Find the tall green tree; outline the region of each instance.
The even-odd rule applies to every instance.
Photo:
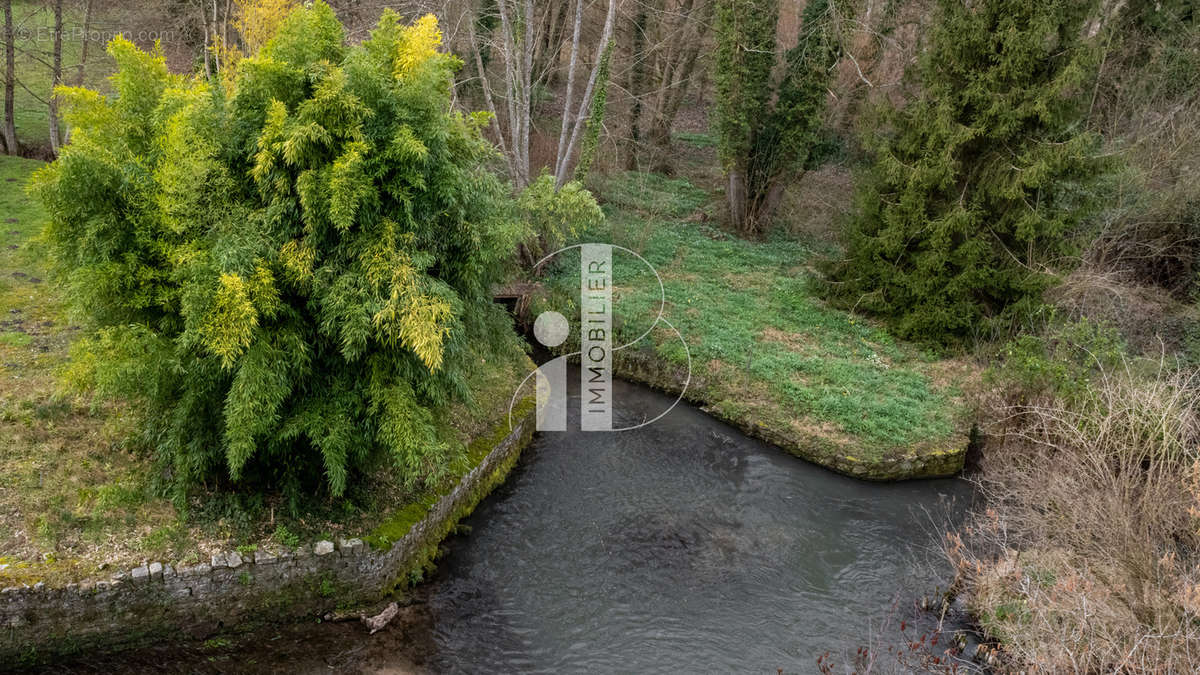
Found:
[[[819,145],[831,70],[838,56],[829,0],[810,0],[805,6],[798,44],[785,53],[782,66],[777,68],[776,35],[779,13],[779,0],[721,0],[717,3],[715,32],[717,36],[715,126],[718,137],[718,147],[727,180],[726,193],[731,223],[745,234],[758,234],[769,222],[787,185],[814,157],[814,151]]]
[[[52,217],[45,234],[76,309],[99,329],[77,349],[74,371],[85,382],[142,404],[148,436],[180,496],[196,483],[285,487],[294,496],[315,487],[338,496],[362,473],[386,461],[413,484],[435,478],[454,456],[437,427],[446,405],[467,398],[466,376],[494,354],[520,351],[505,315],[491,303],[490,288],[521,235],[506,187],[484,168],[494,152],[480,133],[488,117],[451,112],[450,84],[459,60],[439,50],[441,36],[432,15],[406,27],[389,10],[364,44],[350,48],[332,10],[321,1],[291,13],[259,53],[240,62],[232,86],[169,74],[161,52],[144,53],[120,37],[108,46],[119,66],[111,98],[79,87],[58,89],[75,133],[58,160],[37,174],[34,187]]]
[[[1076,0],[980,0],[941,0],[928,45],[918,63],[920,95],[902,108],[885,112],[866,144],[874,153],[873,165],[860,178],[861,191],[849,233],[847,258],[833,269],[832,294],[845,305],[892,318],[901,335],[942,341],[973,333],[982,323],[1013,321],[1038,304],[1042,293],[1052,282],[1051,269],[1073,250],[1072,240],[1099,204],[1094,188],[1109,164],[1098,156],[1098,138],[1084,129],[1087,97],[1094,79],[1097,51],[1083,30],[1095,4]]]

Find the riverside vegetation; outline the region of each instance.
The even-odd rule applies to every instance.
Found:
[[[1200,154],[1200,9],[1193,0],[806,2],[802,9],[776,0],[648,0],[628,17],[611,3],[472,4],[459,34],[442,37],[431,18],[408,25],[356,3],[237,0],[232,18],[179,12],[188,39],[164,53],[118,40],[75,81],[113,95],[61,90],[72,137],[54,166],[5,157],[0,263],[0,429],[5,443],[1,577],[14,583],[67,579],[145,557],[182,558],[231,544],[252,547],[344,532],[392,538],[475,452],[467,444],[491,427],[529,363],[488,288],[566,241],[607,240],[641,253],[664,275],[668,318],[684,334],[698,378],[692,395],[719,416],[840,469],[961,449],[974,422],[981,505],[942,542],[956,575],[950,592],[970,610],[988,644],[978,657],[1001,671],[1192,672],[1200,650],[1200,471],[1195,403],[1200,346],[1200,193],[1192,177]],[[617,332],[636,336],[656,312],[657,285],[639,265],[619,262]],[[624,365],[669,388],[687,358],[677,340],[656,332]],[[22,144],[44,132],[36,112],[47,91],[43,60],[20,53]],[[570,315],[571,269],[550,269],[539,305]],[[869,673],[882,667],[875,644],[846,659],[847,669]],[[576,88],[577,60],[591,74]],[[33,171],[33,200],[20,189]],[[579,135],[585,162],[570,155]]]
[[[457,61],[437,49],[441,37],[431,17],[408,27],[386,13],[371,41],[349,49],[331,9],[321,5],[292,13],[258,55],[245,59],[231,89],[170,74],[160,53],[146,52],[119,38],[108,47],[118,66],[111,99],[84,89],[59,90],[74,134],[58,161],[37,171],[29,185],[46,210],[17,197],[9,264],[26,266],[6,280],[12,331],[5,332],[5,378],[21,386],[5,391],[6,469],[24,489],[9,495],[5,577],[16,582],[79,573],[149,552],[169,559],[197,554],[207,540],[260,536],[280,514],[270,538],[292,542],[302,531],[364,522],[362,509],[381,515],[456,478],[473,455],[466,442],[504,420],[512,385],[531,366],[501,309],[490,302],[490,284],[522,231],[497,181],[478,164],[487,152],[476,119],[449,111],[449,74]],[[64,313],[86,327],[86,336],[73,342],[66,382],[100,394],[110,415],[98,415],[65,394],[53,394],[50,371],[62,363]],[[39,293],[47,261],[64,283],[52,295]],[[29,253],[29,233],[46,221],[38,258]],[[102,422],[120,422],[129,421],[106,438]],[[8,167],[18,177],[32,167],[27,163]],[[325,498],[312,503],[301,496],[314,491]],[[54,550],[40,557],[30,553],[48,544]]]
[[[578,235],[588,241],[605,241],[624,246],[645,257],[661,277],[667,300],[664,316],[680,331],[687,345],[660,325],[644,340],[614,354],[617,373],[673,392],[682,390],[691,364],[688,396],[714,414],[806,458],[850,475],[878,479],[949,475],[961,469],[970,423],[966,417],[964,387],[978,372],[970,363],[894,339],[877,321],[828,307],[820,297],[813,262],[821,256],[821,244],[780,236],[762,241],[745,241],[701,220],[712,208],[708,194],[683,178],[630,172],[592,181],[605,206],[606,218]],[[614,255],[614,344],[630,343],[653,325],[659,311],[660,287],[654,273],[639,260],[618,251]],[[579,286],[579,271],[566,255],[547,280],[547,295],[534,304],[534,313],[543,308],[567,311]],[[711,156],[704,148],[696,150],[700,157]]]

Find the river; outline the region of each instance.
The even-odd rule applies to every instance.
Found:
[[[157,671],[446,672],[812,672],[821,653],[852,654],[861,646],[901,643],[899,621],[928,624],[933,618],[914,609],[918,598],[946,580],[929,549],[946,523],[959,517],[970,495],[969,484],[959,479],[873,484],[839,476],[757,441],[687,405],[680,405],[662,420],[636,431],[612,433],[555,432],[538,435],[508,480],[465,521],[470,534],[452,537],[436,574],[390,627],[372,637],[356,622],[311,624],[252,637],[222,650],[149,650],[74,666],[81,673],[154,667]],[[616,383],[617,426],[650,418],[670,404],[671,398],[636,385]]]

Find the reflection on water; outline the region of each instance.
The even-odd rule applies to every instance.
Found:
[[[229,649],[151,650],[73,665],[75,672],[139,671],[152,668],[159,672],[608,672],[815,671],[815,658],[825,651],[853,653],[899,598],[903,608],[940,581],[914,560],[913,549],[929,546],[934,529],[962,508],[969,492],[965,481],[947,480],[878,485],[840,477],[747,437],[683,404],[659,422],[636,431],[615,433],[555,432],[537,437],[508,481],[467,520],[471,534],[453,538],[434,581],[417,590],[417,601],[383,632],[369,637],[358,623],[312,624],[258,634]],[[640,421],[664,411],[671,399],[637,386],[617,382],[618,424]]]

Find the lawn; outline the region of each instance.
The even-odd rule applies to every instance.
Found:
[[[115,406],[95,406],[60,391],[58,374],[66,364],[72,336],[79,330],[68,322],[57,288],[47,280],[48,272],[35,242],[45,214],[24,192],[25,182],[41,162],[0,156],[0,356],[0,524],[0,580],[20,579],[30,563],[57,562],[56,568],[71,567],[81,558],[103,561],[162,553],[167,543],[162,529],[177,521],[170,505],[147,491],[148,465],[122,447],[121,438],[128,435],[125,415]]]
[[[664,315],[687,340],[687,351],[669,331],[654,330],[653,341],[618,353],[618,374],[625,356],[626,374],[672,390],[675,386],[642,368],[647,360],[681,373],[690,353],[694,381],[690,396],[723,418],[821,463],[829,453],[838,457],[837,468],[846,471],[845,461],[871,465],[924,454],[962,451],[967,439],[959,386],[972,369],[958,360],[946,360],[895,339],[874,322],[824,306],[814,286],[813,260],[830,248],[779,236],[763,241],[748,241],[728,234],[714,224],[709,194],[683,179],[640,173],[627,173],[595,181],[608,221],[583,239],[619,244],[642,254],[661,274],[667,299]],[[620,343],[636,338],[651,325],[659,309],[659,287],[650,270],[630,255],[614,254],[614,324]],[[549,276],[550,295],[536,309],[548,308],[578,293],[578,270],[568,262]]]
[[[87,329],[72,325],[36,242],[45,214],[23,191],[29,175],[43,163],[0,155],[0,437],[0,587],[39,581],[55,584],[104,575],[149,561],[194,563],[222,550],[291,546],[316,539],[365,535],[428,495],[411,493],[384,468],[341,499],[314,500],[300,517],[289,517],[278,495],[194,494],[185,517],[163,495],[150,450],[136,436],[136,424],[128,406],[101,402],[64,390],[61,375],[68,363],[72,338]],[[533,367],[524,354],[491,355],[469,385],[475,397],[474,405],[456,404],[441,414],[441,438],[461,451],[446,480],[454,481],[479,456],[470,441],[490,436],[494,428],[507,426],[507,411],[513,388]]]

